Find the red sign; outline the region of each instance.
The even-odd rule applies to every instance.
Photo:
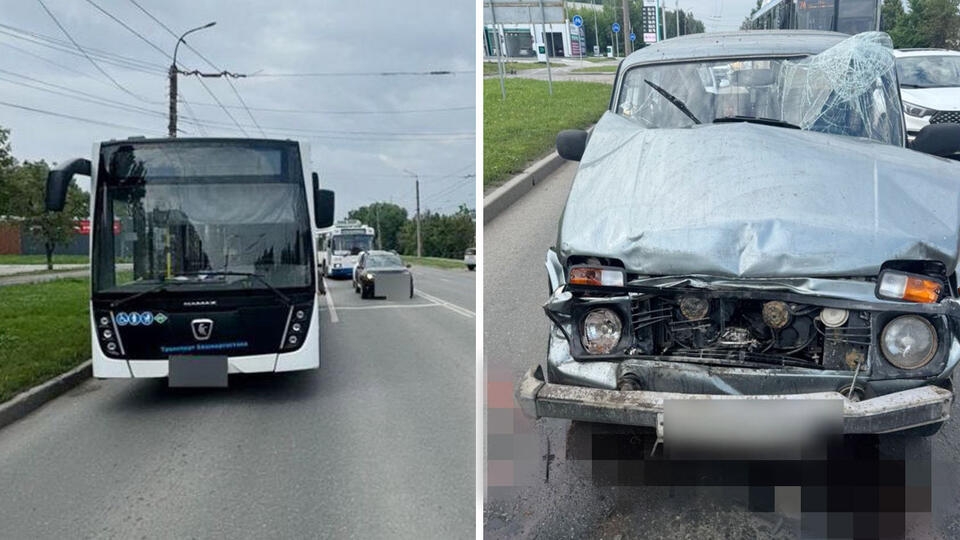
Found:
[[[89,235],[91,231],[91,224],[90,220],[76,220],[72,229],[77,233],[83,235]],[[114,220],[113,225],[113,233],[116,235],[121,232],[121,226],[119,220]]]

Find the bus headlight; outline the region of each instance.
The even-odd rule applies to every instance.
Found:
[[[620,318],[614,311],[606,308],[599,308],[590,311],[583,319],[581,336],[584,347],[590,354],[608,354],[617,345],[621,337],[622,325]]]
[[[281,344],[281,351],[291,351],[300,347],[304,338],[303,334],[309,327],[313,307],[310,303],[303,305],[296,305],[294,307]]]
[[[936,330],[932,324],[925,318],[915,315],[903,315],[892,320],[883,329],[880,339],[880,344],[883,355],[890,363],[899,368],[907,370],[920,368],[929,363],[936,353],[938,347]]]

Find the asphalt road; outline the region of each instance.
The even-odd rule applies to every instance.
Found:
[[[91,380],[0,432],[0,538],[378,538],[469,538],[475,531],[474,381],[475,333],[475,272],[413,267],[418,295],[410,301],[360,300],[346,280],[329,282],[332,308],[321,298],[322,358],[319,372],[232,376],[228,390],[168,390],[165,380]]]
[[[838,471],[865,466],[868,473],[859,478],[890,484],[882,490],[845,485],[834,476],[821,487],[801,488],[797,485],[750,486],[746,473],[737,480],[723,479],[729,470],[747,470],[758,463],[671,464],[661,453],[651,459],[653,435],[649,430],[544,419],[534,421],[523,416],[512,400],[513,385],[524,371],[544,360],[548,325],[541,308],[548,290],[544,261],[547,248],[554,245],[558,220],[577,167],[568,163],[484,227],[484,354],[487,372],[485,533],[488,538],[747,538],[822,537],[850,537],[856,519],[861,532],[872,523],[885,535],[927,538],[960,538],[960,419],[950,420],[936,437],[913,439],[896,436],[848,438],[844,447],[827,462]],[[883,504],[892,511],[878,520],[875,515],[819,511],[827,504],[857,506],[861,500],[865,506]],[[646,476],[658,466],[673,467],[674,474],[665,481]],[[884,464],[900,472],[880,479]]]

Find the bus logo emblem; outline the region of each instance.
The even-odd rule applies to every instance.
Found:
[[[212,333],[213,323],[212,319],[193,319],[191,323],[192,332],[195,339],[199,341],[203,341],[209,339]]]

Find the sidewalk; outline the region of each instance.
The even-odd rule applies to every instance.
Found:
[[[14,264],[8,265],[4,264],[0,266],[0,279],[11,275],[18,274],[41,272],[47,269],[46,264]],[[88,268],[90,264],[84,263],[76,264],[54,264],[54,270],[59,271],[67,271]]]
[[[14,285],[44,282],[62,278],[73,277],[82,277],[89,276],[90,271],[87,265],[56,265],[60,267],[75,267],[79,266],[80,268],[69,269],[62,271],[56,271],[48,273],[19,274],[13,275],[8,274],[6,275],[0,274],[0,287]],[[46,265],[35,265],[42,266],[44,270]],[[36,266],[34,265],[23,265],[26,266]]]

